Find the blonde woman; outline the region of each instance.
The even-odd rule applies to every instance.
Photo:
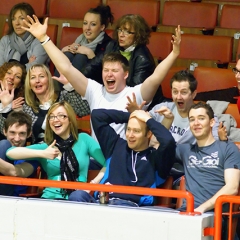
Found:
[[[91,156],[103,166],[105,163],[105,159],[98,143],[91,137],[87,134],[83,133],[78,134],[75,113],[72,107],[65,101],[55,103],[51,106],[46,117],[47,121],[46,126],[45,138],[44,139],[45,143],[32,145],[25,147],[13,147],[8,150],[7,153],[8,158],[12,160],[19,159],[38,160],[50,180],[74,181],[85,182],[87,181],[88,168],[90,159]],[[67,189],[51,188],[45,188],[43,193],[42,198],[53,199],[68,199],[68,195],[73,191]],[[97,183],[101,180],[103,174],[100,172],[93,181]]]
[[[82,100],[81,96],[77,92],[73,91],[62,90],[60,93],[56,91],[55,92],[54,81],[51,74],[49,70],[45,65],[41,64],[34,65],[28,70],[25,82],[25,102],[22,107],[22,110],[31,116],[33,122],[32,129],[32,137],[33,143],[40,142],[44,139],[44,131],[46,127],[46,115],[48,110],[53,103],[64,100],[70,103],[77,115],[81,117],[89,114],[90,112],[88,104],[85,100]],[[0,129],[3,129],[5,119],[1,113],[0,118]],[[9,93],[9,101],[12,102],[12,97]]]

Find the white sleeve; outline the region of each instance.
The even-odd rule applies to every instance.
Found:
[[[3,108],[2,103],[0,103],[0,113],[7,113],[11,111],[12,109],[12,103],[8,104],[7,106]]]

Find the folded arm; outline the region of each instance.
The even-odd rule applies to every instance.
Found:
[[[101,147],[103,153],[106,159],[108,159],[112,154],[116,142],[120,137],[110,125],[111,123],[122,124],[128,122],[129,117],[131,113],[116,110],[98,109],[94,109],[91,114],[91,119],[94,131]]]

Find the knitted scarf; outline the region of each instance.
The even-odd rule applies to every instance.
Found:
[[[79,164],[74,153],[72,149],[73,143],[74,145],[74,140],[71,134],[70,134],[69,138],[65,140],[56,135],[55,136],[56,141],[56,145],[62,154],[62,156],[60,162],[61,180],[64,181],[76,181],[79,175]],[[65,191],[65,194],[70,194],[73,190],[66,189]]]
[[[26,32],[22,38],[18,36],[17,36],[15,32],[14,32],[8,37],[10,38],[10,42],[11,52],[9,54],[8,59],[12,59],[13,55],[17,55],[15,54],[18,53],[20,57],[21,56],[25,53],[27,52],[30,47],[30,46],[34,39],[35,39],[33,35],[32,35],[28,32]],[[17,59],[15,60],[19,60],[21,59]]]
[[[89,43],[86,38],[84,34],[81,34],[75,41],[75,43],[79,44],[83,46],[85,46],[89,48],[94,52],[95,52],[95,50],[98,44],[102,43],[104,36],[105,32],[103,31],[94,39],[95,40]]]

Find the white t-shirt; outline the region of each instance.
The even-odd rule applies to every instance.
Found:
[[[103,86],[105,85],[100,84],[93,80],[89,79],[88,80],[88,84],[87,86],[86,93],[83,99],[85,99],[89,102],[90,110],[102,108],[107,109],[114,109],[118,110],[127,111],[126,109],[127,101],[128,103],[127,97],[128,95],[131,99],[132,97],[132,93],[135,93],[136,97],[137,104],[141,104],[143,101],[141,93],[141,84],[137,85],[133,87],[126,86],[120,93],[116,94],[112,94],[107,92],[105,87]],[[111,124],[111,125],[115,130],[122,138],[125,138],[125,125],[123,124]],[[95,133],[94,132],[92,128],[92,137],[96,139]],[[145,105],[146,109],[149,106]]]
[[[185,133],[185,132],[189,131],[189,122],[188,117],[184,118],[181,117],[178,112],[177,108],[175,107],[172,112],[174,116],[174,119],[171,126],[169,130],[174,138],[176,142],[180,142],[179,141]]]

